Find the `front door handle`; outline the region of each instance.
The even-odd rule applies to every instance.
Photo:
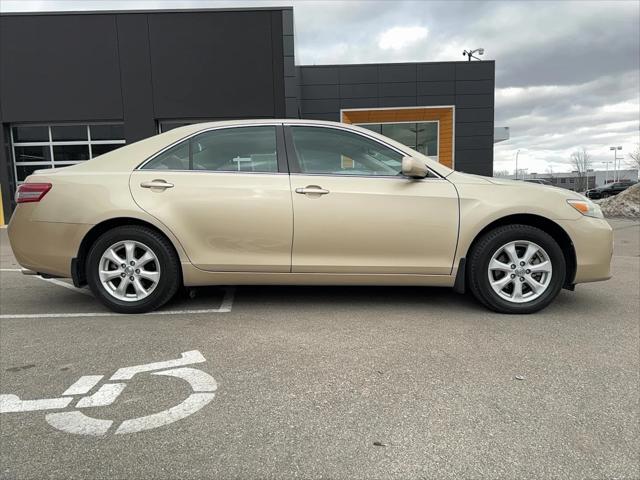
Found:
[[[159,179],[155,179],[147,182],[143,182],[139,185],[143,188],[147,188],[154,189],[152,188],[162,189],[173,188],[174,184],[164,181],[166,180]]]
[[[295,192],[299,194],[307,194],[324,195],[330,193],[329,190],[324,189],[319,186],[314,185],[310,185],[306,187],[300,187],[295,189]]]

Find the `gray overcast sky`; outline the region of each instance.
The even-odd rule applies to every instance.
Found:
[[[513,169],[515,153],[520,148],[520,166],[541,174],[551,168],[556,172],[570,170],[569,157],[571,152],[583,145],[593,155],[595,168],[604,168],[604,161],[613,157],[609,145],[623,145],[625,157],[640,140],[640,5],[639,1],[520,1],[468,2],[406,1],[317,1],[105,0],[0,0],[1,11],[36,11],[229,7],[280,5],[294,5],[297,63],[302,64],[463,60],[461,53],[464,48],[485,47],[485,59],[496,59],[496,126],[511,126],[511,141],[496,145],[495,169]]]

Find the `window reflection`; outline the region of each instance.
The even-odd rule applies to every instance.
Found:
[[[438,122],[402,122],[400,123],[362,124],[356,124],[359,126],[384,135],[409,147],[425,155],[436,157],[438,156]]]

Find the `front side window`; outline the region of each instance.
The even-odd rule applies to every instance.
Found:
[[[278,172],[277,161],[276,132],[275,126],[260,126],[258,127],[242,127],[214,130],[202,133],[188,139],[165,151],[143,166],[143,169],[160,169],[235,172]]]
[[[401,175],[402,154],[364,136],[343,130],[320,127],[301,127],[291,126],[293,143],[299,164],[301,173],[318,174],[331,174],[373,176],[392,176]]]

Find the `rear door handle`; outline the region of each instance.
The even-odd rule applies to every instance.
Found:
[[[330,193],[329,190],[324,189],[318,186],[312,185],[310,185],[306,187],[300,187],[295,189],[295,192],[299,194],[309,194],[324,195]]]
[[[160,189],[173,188],[174,184],[165,181],[165,180],[160,179],[156,179],[151,181],[145,182],[143,182],[139,185],[143,188],[156,188]]]

